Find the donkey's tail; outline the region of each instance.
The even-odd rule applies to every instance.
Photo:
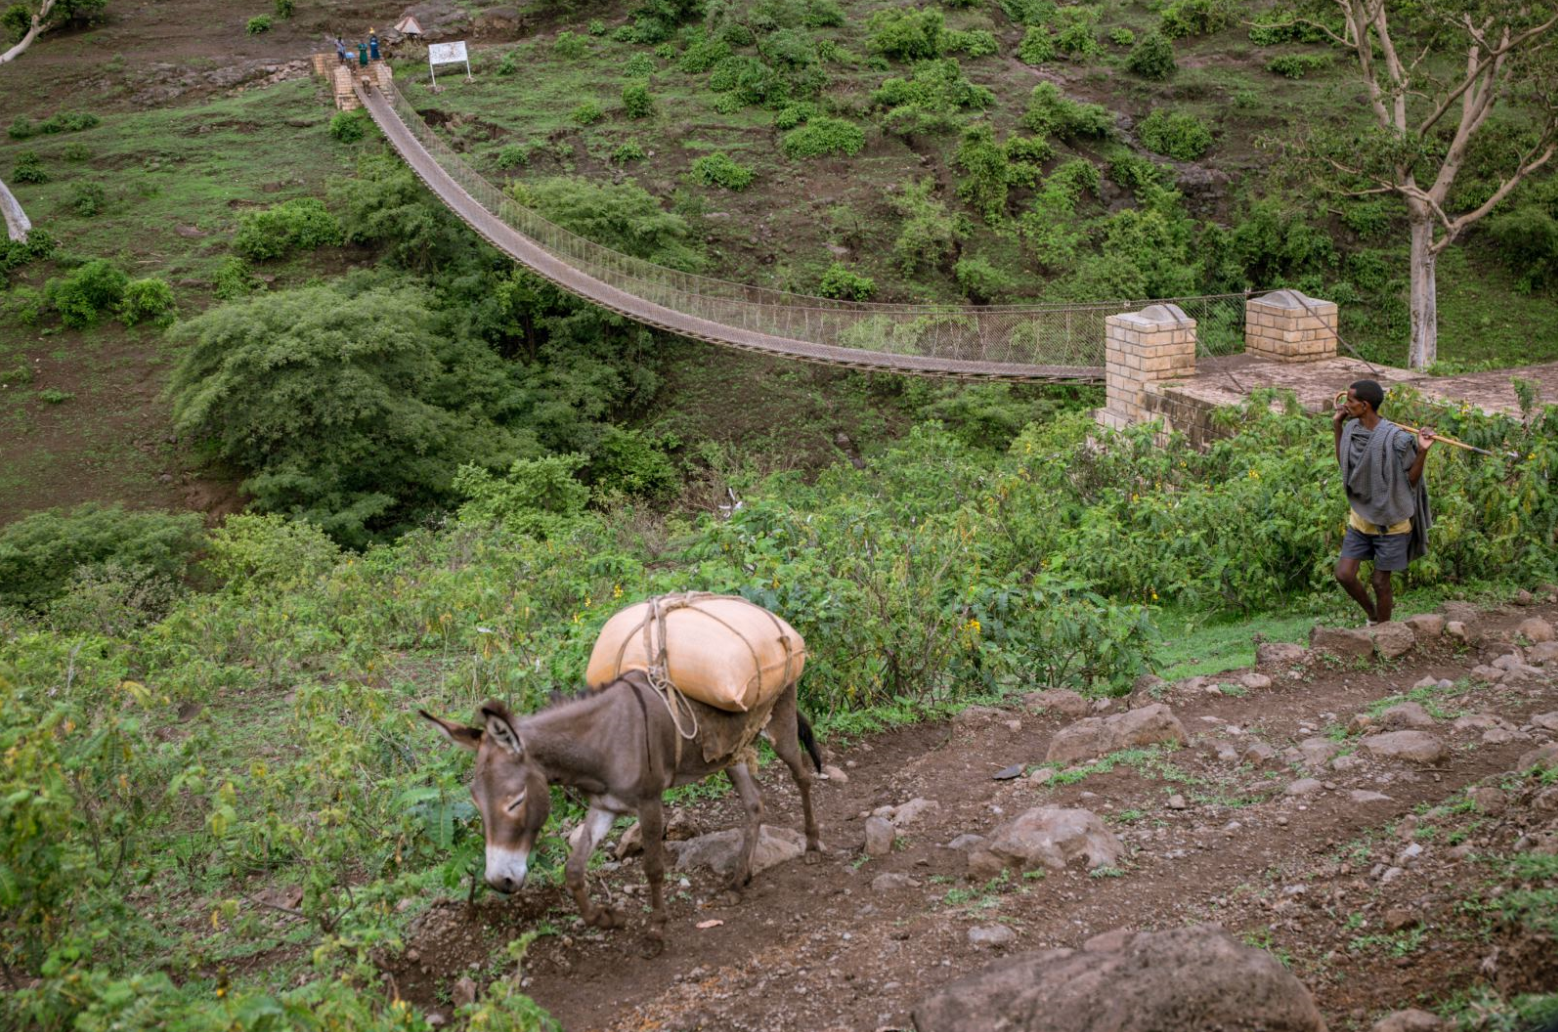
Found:
[[[805,716],[797,711],[797,728],[799,740],[812,760],[817,773],[822,773],[822,760],[812,728]]]

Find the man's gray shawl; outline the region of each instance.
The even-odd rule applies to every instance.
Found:
[[[1427,533],[1432,521],[1424,478],[1420,477],[1415,489],[1409,482],[1408,473],[1416,455],[1416,437],[1383,418],[1371,432],[1355,419],[1347,422],[1343,430],[1339,457],[1345,490],[1350,506],[1364,520],[1384,527],[1408,518],[1412,519],[1411,539],[1408,544],[1408,559],[1414,559],[1427,552]]]

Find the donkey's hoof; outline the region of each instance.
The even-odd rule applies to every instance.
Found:
[[[658,956],[664,951],[665,945],[663,929],[659,927],[652,927],[648,931],[641,948],[642,959],[652,959]]]
[[[607,907],[601,907],[595,914],[588,923],[598,928],[605,930],[621,927],[624,923],[621,915],[614,909]]]
[[[803,862],[809,866],[815,865],[821,862],[822,858],[822,854],[819,848],[809,848],[803,855]]]
[[[723,907],[731,907],[738,906],[742,903],[743,895],[737,887],[732,885],[720,894],[714,902]]]

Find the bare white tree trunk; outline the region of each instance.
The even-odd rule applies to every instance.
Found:
[[[1410,279],[1411,336],[1408,365],[1415,370],[1424,370],[1437,360],[1437,347],[1436,263],[1438,255],[1433,238],[1433,226],[1425,212],[1421,219],[1414,217],[1411,222]]]
[[[40,9],[33,17],[30,29],[18,43],[0,55],[0,65],[10,62],[21,55],[44,29],[44,24],[54,5],[57,0],[45,0]]]
[[[0,215],[3,215],[9,238],[14,241],[20,242],[26,240],[31,229],[31,223],[21,206],[4,182],[0,180]]]

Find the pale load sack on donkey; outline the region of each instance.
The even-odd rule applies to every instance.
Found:
[[[502,892],[516,892],[526,877],[529,856],[550,811],[550,784],[578,788],[590,805],[565,867],[565,880],[587,923],[609,928],[622,922],[613,910],[590,903],[585,877],[588,859],[620,815],[637,814],[643,833],[645,870],[651,895],[650,939],[657,947],[664,937],[664,791],[724,771],[741,798],[747,817],[732,888],[748,883],[762,815],[753,742],[764,731],[795,780],[803,804],[807,863],[818,860],[821,848],[810,796],[812,773],[801,759],[802,744],[819,772],[822,764],[809,725],[797,710],[796,681],[804,667],[805,641],[784,620],[739,597],[693,593],[655,598],[617,613],[604,628],[589,662],[589,693],[520,719],[495,700],[481,706],[482,728],[463,727],[423,713],[457,744],[478,753],[471,789],[485,826],[487,883]]]

